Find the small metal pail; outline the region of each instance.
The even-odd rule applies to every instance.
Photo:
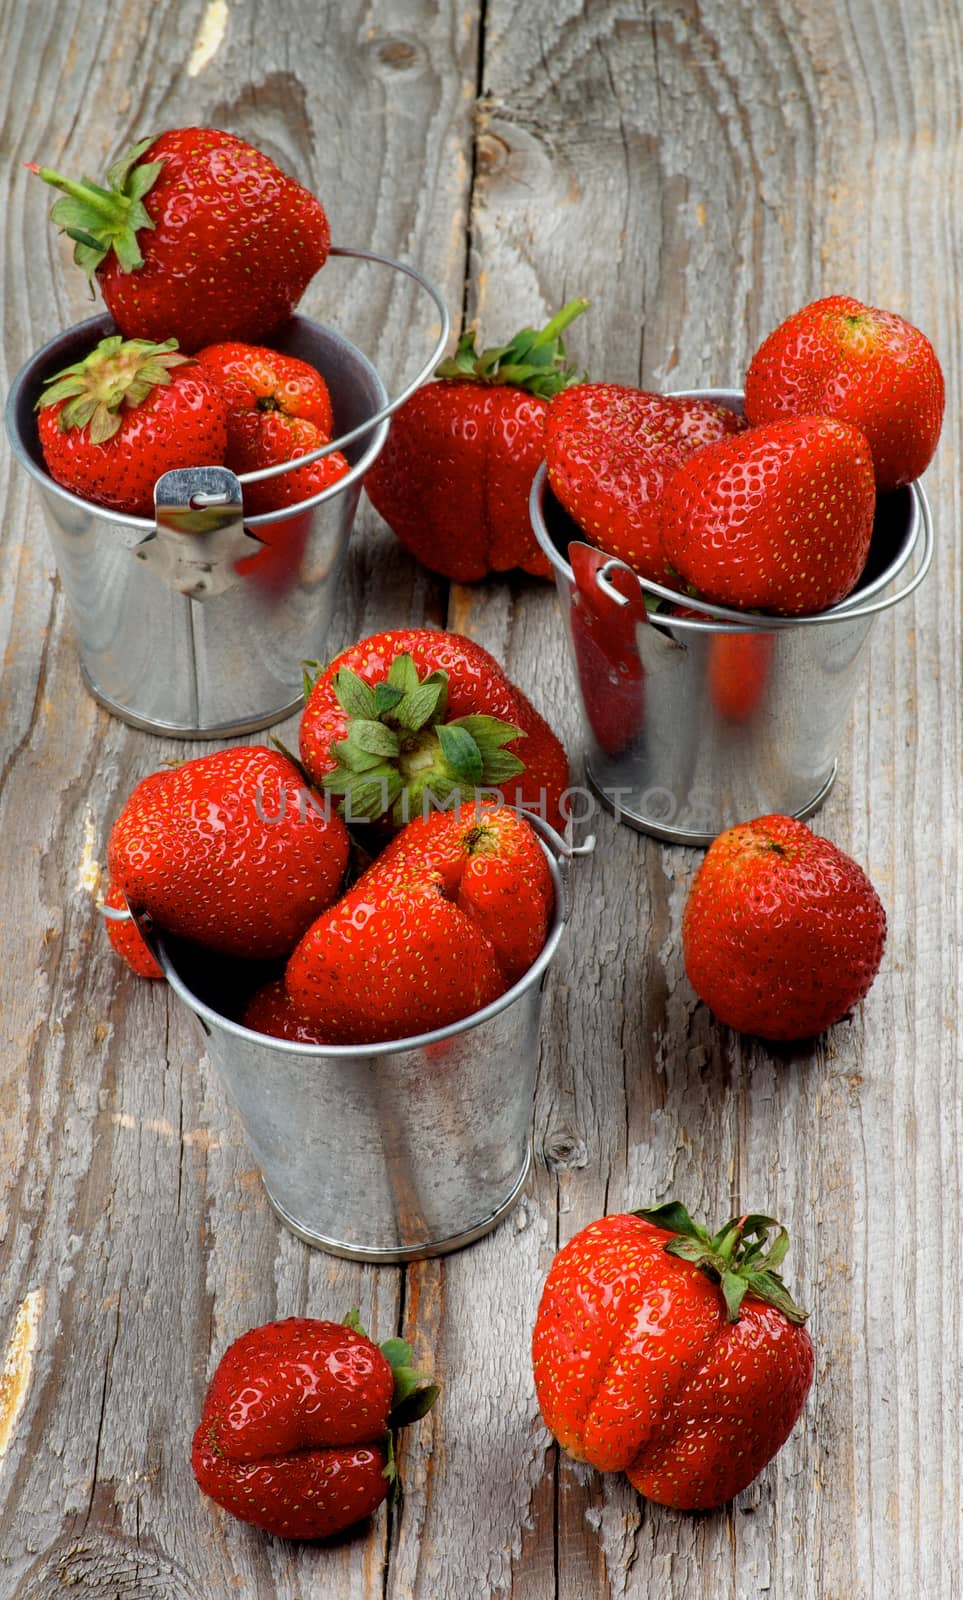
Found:
[[[109,316],[98,316],[67,330],[38,351],[21,370],[8,397],[6,420],[13,451],[39,488],[59,576],[72,613],[83,675],[94,698],[125,721],[149,732],[181,738],[232,737],[268,726],[295,711],[303,700],[301,662],[320,657],[337,598],[338,580],[365,474],[385,443],[390,415],[432,370],[448,338],[448,315],[439,293],[415,269],[366,252],[336,248],[330,253],[384,264],[411,277],[432,297],[441,317],[441,335],[415,379],[390,403],[379,374],[360,350],[336,332],[299,315],[290,319],[274,346],[319,368],[329,388],[340,438],[289,464],[241,476],[216,466],[166,473],[155,489],[156,522],[96,506],[54,483],[42,460],[34,409],[45,379],[88,353],[100,339],[116,331]],[[336,449],[344,451],[352,470],[324,492],[293,507],[244,519],[242,485],[298,467]]]
[[[543,464],[532,487],[531,515],[534,532],[553,568],[565,618],[582,705],[588,783],[602,804],[622,822],[667,842],[704,847],[728,826],[771,812],[808,817],[823,803],[835,780],[837,760],[876,614],[909,596],[925,578],[933,553],[932,525],[926,498],[918,483],[878,498],[870,555],[861,580],[848,599],[821,613],[800,617],[757,616],[682,596],[638,576],[624,563],[592,551],[551,492]],[[742,413],[742,393],[730,390],[687,391]],[[683,605],[690,614],[679,618],[650,610],[657,599]],[[893,584],[916,557],[915,571],[894,591]],[[583,575],[580,584],[573,569],[573,556]]]
[[[567,921],[567,855],[587,853],[593,840],[573,851],[552,835],[560,857],[544,846],[554,885],[555,909],[545,946],[525,976],[498,1000],[462,1021],[424,1035],[372,1046],[307,1046],[265,1036],[243,1027],[227,1013],[241,1014],[250,992],[238,992],[238,962],[226,964],[198,949],[162,936],[148,935],[170,985],[198,1019],[206,1038],[206,1047],[238,1111],[270,1202],[282,1222],[304,1241],[333,1254],[371,1263],[396,1263],[449,1253],[488,1233],[513,1208],[528,1175],[543,984]]]

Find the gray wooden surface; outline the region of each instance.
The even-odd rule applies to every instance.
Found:
[[[865,1007],[811,1048],[768,1050],[721,1031],[695,1003],[682,971],[678,925],[696,854],[658,846],[600,819],[598,856],[579,868],[573,921],[550,985],[535,1121],[536,1174],[514,1218],[468,1252],[406,1270],[359,1268],[310,1252],[276,1225],[224,1097],[178,1004],[119,970],[91,908],[91,870],[129,786],[181,748],[128,730],[83,693],[62,600],[27,481],[3,462],[0,621],[2,896],[0,900],[0,1349],[20,1350],[0,1387],[0,1598],[394,1600],[787,1598],[845,1600],[959,1596],[961,1567],[960,773],[959,312],[963,34],[958,0],[495,0],[483,4],[164,0],[6,0],[0,7],[2,149],[8,196],[0,269],[6,370],[89,307],[23,159],[94,171],[142,133],[194,120],[230,128],[294,167],[326,200],[337,240],[402,255],[423,267],[496,340],[584,291],[594,302],[570,344],[591,375],[659,387],[738,382],[754,343],[787,312],[821,292],[844,291],[902,310],[933,336],[948,372],[948,429],[929,482],[938,532],[937,570],[911,604],[881,619],[822,829],[865,863],[891,914],[886,964]],[[804,1417],[776,1462],[732,1506],[712,1516],[678,1516],[641,1503],[625,1483],[559,1460],[538,1420],[527,1353],[534,1308],[553,1249],[597,1214],[675,1195],[718,1219],[737,1207],[773,1211],[794,1234],[787,1274],[811,1312],[817,1377]],[[195,1492],[187,1452],[202,1393],[219,1353],[243,1327],[289,1312],[338,1317],[353,1302],[380,1338],[402,1328],[444,1382],[443,1402],[404,1447],[405,1509],[331,1548],[287,1546],[227,1520]],[[391,621],[448,621],[493,649],[577,750],[578,729],[553,592],[531,580],[450,590],[413,566],[368,507],[360,518],[331,648]],[[344,328],[397,380],[427,339],[425,315],[404,288],[336,262],[310,288],[304,309]],[[227,28],[211,59],[194,46],[219,13]]]

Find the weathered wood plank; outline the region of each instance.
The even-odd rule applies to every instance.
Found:
[[[0,1474],[0,1593],[54,1594],[67,1582],[92,1595],[128,1588],[158,1596],[384,1594],[389,1522],[382,1511],[367,1536],[324,1550],[284,1546],[218,1516],[196,1493],[188,1462],[190,1435],[211,1367],[228,1342],[252,1323],[293,1312],[340,1316],[353,1303],[382,1338],[399,1327],[403,1274],[360,1268],[312,1253],[278,1228],[191,1022],[160,988],[127,980],[108,951],[79,868],[102,858],[110,821],[131,784],[184,748],[129,731],[97,709],[81,689],[70,631],[34,504],[20,475],[5,476],[0,625],[5,769],[0,800],[5,859],[1,1096],[3,1137],[0,1343],[30,1289],[46,1291],[24,1406]],[[14,175],[8,222],[17,244],[2,261],[8,374],[56,328],[90,313],[83,288],[46,220],[47,200],[18,164],[37,155],[71,170],[102,171],[106,159],[149,128],[208,121],[250,138],[311,184],[328,203],[336,241],[403,256],[427,267],[457,305],[462,295],[476,14],[402,0],[389,6],[275,6],[268,30],[257,7],[232,4],[221,48],[196,77],[187,70],[205,6],[113,4],[107,18],[67,5],[5,8],[2,61],[5,168]],[[333,261],[304,306],[357,339],[395,386],[423,360],[436,314],[390,274]],[[441,616],[437,585],[412,565],[369,511],[360,519],[331,647],[400,617]]]
[[[543,1270],[554,1246],[599,1212],[676,1192],[716,1215],[741,1205],[773,1209],[793,1230],[792,1276],[812,1309],[819,1373],[805,1421],[775,1466],[727,1512],[696,1522],[642,1506],[625,1485],[560,1465],[555,1501],[537,1480],[530,1507],[543,1552],[554,1524],[555,1563],[538,1562],[533,1549],[513,1564],[511,1592],[526,1596],[753,1595],[761,1591],[824,1597],[950,1592],[959,1575],[959,1434],[945,1425],[958,1390],[959,1320],[955,1297],[932,1291],[959,1255],[959,742],[937,731],[959,728],[955,455],[951,424],[930,483],[942,543],[941,578],[879,623],[838,786],[818,825],[866,863],[891,909],[890,955],[869,1003],[816,1047],[769,1051],[717,1029],[696,1005],[683,975],[678,928],[695,856],[643,841],[601,819],[599,856],[580,867],[574,924],[551,989],[535,1126],[540,1172],[531,1204],[541,1224]],[[540,314],[579,292],[595,302],[569,340],[592,374],[658,388],[736,382],[756,341],[788,311],[821,292],[844,289],[901,309],[933,334],[951,375],[948,417],[954,417],[959,313],[944,270],[961,147],[954,119],[960,57],[959,19],[949,6],[658,4],[562,8],[497,1],[489,7],[472,242],[474,312],[492,338]],[[512,586],[457,595],[453,617],[503,655],[561,727],[573,732],[567,672],[551,595]],[[940,1173],[944,1225],[916,1255],[931,1161]],[[461,1304],[483,1304],[489,1287],[464,1261],[448,1268],[462,1277]],[[880,1270],[878,1229],[897,1240],[898,1271]],[[528,1261],[505,1264],[526,1300]],[[478,1337],[470,1364],[485,1362],[485,1339]]]

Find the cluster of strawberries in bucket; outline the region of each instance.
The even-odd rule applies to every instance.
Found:
[[[297,761],[282,751],[243,745],[157,772],[135,787],[110,833],[108,907],[237,962],[276,961],[275,977],[244,999],[243,1025],[274,1037],[331,1047],[408,1038],[463,1019],[509,991],[539,954],[552,913],[552,877],[526,810],[560,827],[569,773],[565,751],[541,716],[485,650],[442,630],[406,629],[367,638],[326,665],[309,684]],[[720,406],[583,381],[566,365],[562,331],[586,304],[575,300],[546,327],[479,354],[471,336],[399,413],[367,489],[401,540],[431,568],[463,582],[515,567],[548,575],[527,518],[531,478],[546,458],[552,488],[593,544],[662,586],[720,604],[794,615],[833,605],[853,589],[866,559],[876,494],[915,479],[931,459],[943,415],[943,379],[928,340],[900,318],[839,297],[805,308],[761,345],[746,377],[745,419]],[[78,262],[97,276],[119,331],[81,363],[52,379],[39,405],[39,436],[50,473],[73,493],[133,514],[150,513],[154,480],[170,467],[225,461],[240,472],[291,459],[330,439],[334,425],[322,374],[286,367],[261,340],[276,335],[329,250],[327,221],[317,200],[242,140],[191,128],[146,141],[110,171],[107,188],[36,169],[65,193],[52,214],[74,238]],[[544,1290],[532,1343],[537,1393],[546,1423],[565,1449],[602,1470],[625,1471],[642,1494],[677,1509],[717,1506],[745,1487],[785,1441],[813,1378],[813,1347],[779,1272],[789,1239],[769,1216],[737,1216],[712,1235],[677,1204],[591,1223],[557,1255]],[[395,1482],[394,1432],[427,1412],[437,1393],[399,1339],[376,1347],[350,1315],[345,1324],[295,1317],[244,1333],[217,1367],[193,1446],[199,1484],[235,1516],[285,1536],[322,1538],[372,1512]],[[686,967],[695,989],[724,1023],[771,1039],[802,1038],[834,1024],[869,991],[882,957],[887,919],[858,864],[793,819],[767,816],[726,831],[710,849],[693,883],[681,928]],[[347,464],[332,456],[268,482],[247,508],[267,510],[314,496]],[[161,975],[135,921],[109,922],[112,942],[138,973]],[[509,804],[480,798],[494,787]]]

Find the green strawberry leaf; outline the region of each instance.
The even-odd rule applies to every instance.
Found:
[[[338,703],[349,718],[368,720],[376,719],[380,715],[375,692],[355,673],[350,668],[342,667],[332,678],[332,688]]]
[[[389,1425],[396,1430],[409,1425],[419,1420],[427,1414],[435,1403],[440,1393],[439,1385],[432,1383],[411,1392],[403,1402],[393,1410],[389,1419]]]
[[[399,742],[397,734],[380,721],[355,718],[351,722],[349,735],[345,743],[350,749],[384,758],[396,757],[399,753]]]
[[[375,708],[375,715],[379,717],[394,710],[404,697],[402,690],[389,686],[385,681],[374,686]]]
[[[363,1336],[368,1337],[360,1321],[360,1307],[352,1307],[342,1320],[342,1325]]]
[[[745,1278],[731,1271],[724,1271],[721,1277],[721,1285],[726,1304],[728,1320],[732,1322],[738,1322],[741,1305],[749,1286]]]
[[[679,1202],[669,1202],[655,1208],[641,1209],[633,1213],[652,1225],[666,1231],[700,1240],[705,1245],[709,1244],[708,1232],[694,1222],[686,1208]]]
[[[473,787],[482,782],[484,766],[481,753],[475,740],[463,729],[454,724],[439,724],[435,730],[443,756],[452,774],[466,785]]]
[[[399,1338],[394,1338],[382,1343],[379,1347],[392,1368],[409,1366],[413,1358],[413,1350],[410,1344]]]

